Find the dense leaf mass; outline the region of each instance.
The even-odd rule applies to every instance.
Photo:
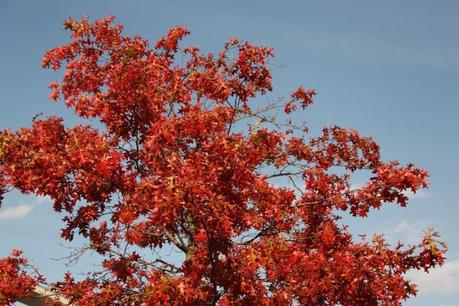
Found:
[[[38,281],[45,281],[40,275],[33,271],[27,271],[27,268],[30,268],[26,258],[22,256],[22,252],[19,250],[13,250],[10,257],[0,259],[0,305],[9,305],[11,304],[20,298],[32,296],[32,290]],[[31,274],[30,276],[27,272]]]
[[[346,227],[338,224],[339,216],[345,210],[358,219],[386,203],[407,204],[407,193],[427,187],[427,172],[414,166],[382,161],[377,143],[355,131],[335,126],[325,128],[319,136],[310,136],[307,128],[292,124],[291,116],[312,103],[316,91],[300,87],[287,98],[261,105],[253,99],[272,91],[269,63],[274,51],[232,38],[217,54],[204,54],[196,47],[182,47],[181,40],[190,33],[183,27],[172,28],[167,35],[151,45],[139,36],[125,36],[113,17],[91,22],[85,17],[80,20],[68,19],[63,26],[71,32],[71,43],[46,52],[42,62],[43,68],[64,69],[63,81],[50,83],[52,100],[61,100],[81,118],[93,118],[94,126],[80,125],[70,128],[58,117],[34,119],[31,127],[16,131],[6,130],[0,133],[0,194],[14,188],[24,193],[51,197],[56,211],[63,215],[64,227],[60,235],[70,241],[77,233],[88,241],[82,250],[98,252],[104,259],[99,269],[78,280],[70,274],[52,286],[76,305],[396,305],[416,292],[416,286],[405,279],[406,272],[413,269],[429,269],[444,262],[445,247],[431,230],[417,246],[389,246],[382,236],[354,239]],[[8,304],[30,291],[39,279],[21,273],[22,256],[0,260],[0,303]],[[367,183],[356,189],[351,188],[352,176],[361,171],[371,176]]]

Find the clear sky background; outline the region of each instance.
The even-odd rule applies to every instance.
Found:
[[[318,90],[316,102],[304,116],[311,126],[312,134],[324,126],[334,124],[357,129],[364,135],[372,136],[379,142],[385,160],[399,159],[402,163],[410,162],[431,172],[430,189],[412,197],[409,208],[387,207],[363,220],[346,220],[354,233],[385,233],[391,241],[418,242],[424,229],[432,225],[450,246],[446,265],[428,275],[416,272],[410,276],[420,284],[420,296],[408,301],[405,305],[458,305],[459,287],[459,208],[458,204],[459,108],[459,1],[424,1],[418,0],[388,1],[145,1],[14,1],[0,0],[0,129],[29,126],[35,113],[62,115],[69,126],[78,121],[61,103],[53,103],[48,100],[48,83],[61,76],[53,72],[41,70],[39,63],[45,51],[69,40],[61,25],[65,18],[86,15],[97,19],[114,13],[125,24],[125,33],[135,33],[154,41],[175,25],[185,25],[193,33],[186,43],[201,46],[205,52],[218,50],[228,38],[235,36],[253,43],[274,47],[276,55],[273,68],[275,91],[274,96],[283,96],[300,85]],[[64,256],[68,251],[58,239],[60,223],[52,211],[48,200],[12,193],[7,196],[0,210],[0,256],[6,256],[12,248],[21,248],[51,281],[60,279],[67,268],[63,262],[49,259]],[[90,258],[70,268],[74,272],[91,267],[92,262]]]

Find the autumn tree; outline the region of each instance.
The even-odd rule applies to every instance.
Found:
[[[183,27],[172,28],[167,35],[152,44],[138,36],[126,36],[112,17],[91,22],[85,17],[80,20],[68,19],[63,25],[71,34],[71,43],[46,52],[42,62],[44,68],[65,69],[62,81],[50,83],[51,99],[61,100],[81,118],[91,118],[94,124],[69,127],[59,117],[35,118],[30,128],[2,131],[0,135],[0,186],[2,194],[14,188],[23,193],[51,197],[54,210],[64,216],[61,237],[71,242],[76,234],[87,240],[80,253],[97,252],[103,259],[99,269],[78,280],[68,273],[62,281],[50,285],[76,305],[395,305],[416,294],[416,286],[406,279],[406,272],[415,269],[428,270],[444,261],[445,247],[430,230],[416,246],[389,245],[382,236],[353,238],[349,230],[338,222],[344,211],[356,218],[365,218],[370,211],[389,203],[407,206],[407,193],[427,187],[427,172],[410,164],[404,166],[395,161],[386,162],[381,159],[378,145],[371,138],[362,136],[357,131],[336,126],[325,127],[319,135],[311,136],[304,124],[291,121],[292,114],[301,111],[313,102],[315,90],[298,88],[289,96],[263,105],[255,97],[272,92],[270,65],[273,50],[233,38],[216,54],[203,54],[199,48],[182,46],[181,40],[190,33]],[[0,260],[0,304],[10,304],[20,296],[29,294],[34,285],[45,280],[26,267],[27,262],[18,250],[13,256]],[[370,178],[361,188],[352,189],[352,177],[359,172],[369,173]],[[161,250],[177,250],[184,256],[171,258]]]

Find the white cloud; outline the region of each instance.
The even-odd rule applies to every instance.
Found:
[[[415,193],[411,191],[405,191],[404,194],[410,199],[408,200],[417,199],[422,199],[427,198],[431,196],[431,193],[424,190],[419,190]]]
[[[394,226],[386,233],[386,237],[393,242],[400,241],[411,244],[415,244],[420,243],[425,232],[431,226],[427,221],[423,220],[418,220],[413,222],[403,221],[400,222]]]
[[[22,218],[28,215],[34,208],[36,206],[40,205],[44,203],[48,203],[52,200],[46,196],[34,196],[27,201],[27,203],[22,202],[18,204],[13,207],[4,208],[4,207],[0,208],[0,220],[15,219]]]
[[[446,260],[445,264],[432,270],[428,274],[423,270],[410,271],[406,277],[419,286],[419,294],[438,294],[459,293],[459,258]],[[390,242],[394,243],[399,240],[413,245],[421,242],[424,234],[425,230],[433,225],[435,225],[424,220],[408,221],[404,220],[396,224],[388,231],[386,231],[386,236]]]
[[[384,235],[391,244],[394,244],[400,241],[405,244],[415,245],[421,243],[424,236],[426,232],[429,228],[433,228],[435,232],[440,225],[440,223],[436,220],[417,219],[415,220],[402,220],[398,223],[394,222],[386,222],[384,228],[381,228],[379,232],[383,233]],[[444,240],[445,236],[440,231],[440,240]]]
[[[51,198],[47,196],[35,196],[30,203],[30,205],[37,205],[45,203],[49,203],[51,202]]]
[[[6,220],[7,219],[23,218],[24,217],[32,211],[32,207],[24,204],[18,206],[4,209],[0,210],[0,219]]]
[[[446,263],[442,266],[430,271],[430,273],[426,273],[421,270],[408,273],[408,278],[413,282],[418,285],[420,295],[421,294],[444,294],[459,293],[459,259],[449,260],[451,261],[446,260]]]

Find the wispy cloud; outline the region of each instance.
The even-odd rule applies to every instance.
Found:
[[[37,205],[45,203],[48,203],[52,200],[47,196],[35,196],[29,204],[32,205]]]
[[[415,199],[422,199],[427,198],[431,196],[431,193],[427,191],[423,190],[419,190],[415,193],[414,193],[411,191],[405,191],[404,193],[410,200]]]
[[[0,210],[0,219],[4,220],[9,219],[23,218],[24,217],[29,214],[32,210],[32,206],[26,205],[23,205],[25,204],[14,207],[12,207]]]
[[[456,254],[453,259],[447,259],[444,265],[436,268],[427,273],[422,270],[410,271],[406,277],[419,286],[419,294],[450,294],[459,293],[459,258]],[[385,235],[390,242],[394,243],[399,240],[413,245],[420,243],[426,229],[435,224],[424,220],[403,220],[393,225],[390,230],[386,231]]]
[[[420,294],[444,294],[459,293],[459,259],[448,261],[441,267],[436,268],[429,273],[426,273],[420,270],[408,273],[408,278],[418,285]]]
[[[26,203],[21,203],[12,207],[4,208],[0,208],[0,220],[18,219],[27,216],[34,208],[36,206],[50,201],[51,200],[47,197],[40,196],[36,196]]]
[[[411,244],[416,244],[421,242],[423,236],[425,231],[431,226],[426,220],[408,221],[403,220],[405,221],[401,221],[390,229],[390,230],[386,232],[386,237],[393,242],[401,240],[399,241],[405,242]]]

